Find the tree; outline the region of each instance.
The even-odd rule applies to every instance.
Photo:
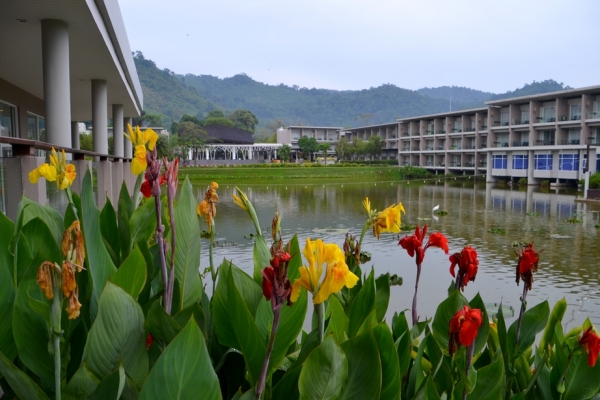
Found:
[[[321,152],[324,158],[325,157],[327,156],[327,153],[331,147],[330,143],[321,143],[323,144],[319,144],[318,148]]]
[[[314,137],[310,138],[307,136],[302,136],[298,141],[298,145],[300,149],[304,155],[308,155],[309,159],[309,161],[312,161],[312,153],[318,151],[319,147],[319,145],[317,141]]]
[[[80,149],[83,150],[89,151],[93,151],[93,138],[92,134],[90,134],[80,133]]]
[[[170,145],[169,137],[166,135],[164,135],[160,134],[158,140],[156,144],[157,154],[159,158],[167,157],[166,158],[170,160],[174,157],[172,149]]]
[[[365,153],[370,155],[374,157],[377,156],[381,155],[382,151],[385,146],[385,142],[380,136],[376,135],[372,135],[369,139],[365,145]]]
[[[219,110],[213,110],[209,112],[206,118],[225,118],[223,111]]]
[[[339,141],[336,144],[336,153],[339,159],[342,160],[351,155],[352,150],[352,146],[348,139],[344,137],[341,137]]]
[[[254,134],[254,139],[256,143],[277,143],[277,130],[282,127],[287,126],[282,120],[278,119],[278,118],[266,124],[266,126],[260,128],[258,132]]]
[[[234,127],[234,123],[230,120],[224,117],[209,117],[204,120],[204,125],[207,126],[212,125],[216,125],[230,127]]]
[[[199,151],[205,147],[208,134],[204,128],[192,122],[184,122],[178,124],[179,145],[185,147],[193,151],[192,159],[197,159]]]
[[[279,150],[278,153],[281,160],[290,162],[289,161],[290,159],[291,148],[289,145],[285,144],[283,144]]]
[[[236,128],[245,130],[254,133],[256,126],[259,122],[256,116],[251,112],[247,110],[237,109],[227,117],[227,118],[233,122]]]

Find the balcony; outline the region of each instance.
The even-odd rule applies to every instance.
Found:
[[[452,167],[460,167],[461,165],[461,163],[459,162],[451,162],[450,165]]]
[[[486,125],[481,125],[480,128],[480,130],[487,130],[488,128],[488,126]]]
[[[596,112],[591,112],[591,111],[587,113],[587,119],[594,119],[598,118],[598,113]]]
[[[548,146],[556,144],[554,140],[546,140],[540,139],[542,140],[536,140],[537,145],[542,146]]]
[[[438,166],[443,167],[445,167],[445,162],[440,162],[439,161]]]
[[[572,115],[571,117],[570,115],[570,120],[573,121],[581,120],[581,115]]]
[[[468,167],[474,167],[475,165],[476,164],[472,161],[470,161],[466,163],[465,166]]]
[[[438,134],[446,134],[446,131],[444,130],[438,130]]]

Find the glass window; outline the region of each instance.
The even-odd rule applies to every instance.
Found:
[[[526,155],[513,155],[512,160],[512,169],[527,169],[528,167],[528,156]]]
[[[509,121],[509,112],[501,112],[501,125],[508,125]]]
[[[552,158],[553,158],[552,154],[536,154],[535,157],[535,164],[534,169],[539,170],[552,170]]]
[[[581,119],[581,104],[571,104],[570,107],[570,119],[573,120],[577,120]]]
[[[577,171],[579,168],[579,154],[559,154],[559,170],[566,171]]]
[[[493,155],[493,163],[492,165],[494,169],[507,169],[507,156],[505,155]]]
[[[12,137],[16,137],[16,108],[10,104],[0,101],[0,136]]]
[[[520,121],[524,124],[529,123],[529,110],[523,110],[521,114],[523,115],[521,117],[522,121]]]

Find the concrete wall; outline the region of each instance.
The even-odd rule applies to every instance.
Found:
[[[39,116],[44,116],[44,101],[0,78],[0,99],[17,107],[17,136],[24,139],[28,139],[28,134],[27,113],[30,112]]]

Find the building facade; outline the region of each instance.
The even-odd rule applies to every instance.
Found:
[[[298,140],[302,137],[315,138],[319,144],[328,143],[330,146],[327,152],[328,155],[336,155],[335,147],[343,131],[343,127],[328,127],[306,126],[290,126],[287,128],[281,128],[277,130],[277,144],[288,144],[291,148],[291,160],[298,160],[300,149],[298,145]]]

